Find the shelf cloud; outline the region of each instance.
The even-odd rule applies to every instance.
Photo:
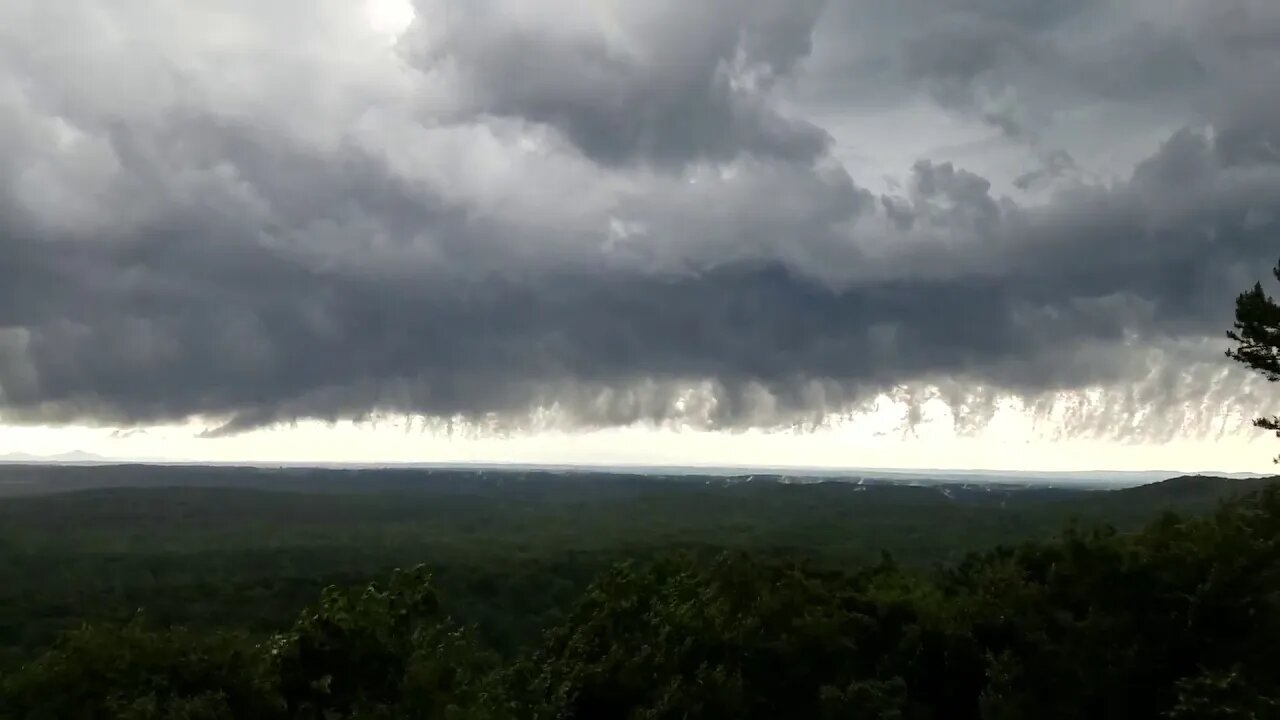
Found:
[[[1256,413],[1257,388],[1221,358],[1234,294],[1262,277],[1280,254],[1280,96],[1268,91],[1280,69],[1280,8],[1263,0],[1208,4],[1101,0],[1064,4],[975,0],[660,0],[653,2],[418,0],[414,19],[392,44],[351,0],[96,3],[19,1],[0,4],[0,416],[12,422],[144,424],[210,417],[224,434],[302,418],[339,419],[386,411],[520,428],[547,416],[568,427],[606,427],[654,420],[730,429],[821,422],[889,389],[926,385],[960,417],[982,422],[996,397],[1020,397],[1032,407],[1073,391],[1090,407],[1065,421],[1064,432],[1152,437],[1210,428],[1224,412]],[[1021,164],[1008,172],[971,167],[941,152],[928,127],[891,121],[902,107],[985,131],[984,141]],[[858,173],[847,147],[904,146],[914,159],[886,181]],[[840,118],[880,118],[875,134],[851,136]]]

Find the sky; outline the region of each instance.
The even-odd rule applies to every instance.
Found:
[[[1280,5],[1270,0],[517,0],[8,0],[0,4],[0,454],[89,451],[115,457],[226,461],[623,463],[914,468],[1270,470],[1274,439],[1249,426],[1249,417],[1275,411],[1275,390],[1224,358],[1235,294],[1268,276],[1280,253]]]

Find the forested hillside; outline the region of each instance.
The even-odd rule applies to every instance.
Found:
[[[776,479],[662,478],[596,474],[388,471],[263,470],[194,467],[0,468],[0,478],[40,480],[43,493],[0,500],[0,658],[11,663],[43,647],[82,621],[125,621],[142,608],[155,623],[240,628],[259,634],[273,631],[329,584],[347,585],[423,563],[431,569],[451,614],[481,626],[485,642],[506,654],[525,646],[561,617],[593,576],[623,559],[646,559],[678,548],[708,554],[731,549],[840,567],[878,560],[884,551],[908,566],[925,567],[1002,543],[1050,537],[1072,519],[1135,530],[1167,508],[1196,513],[1211,509],[1219,497],[1247,490],[1261,481],[1186,478],[1150,486],[1113,491],[986,485],[914,486],[836,482],[789,484]]]
[[[429,717],[597,718],[844,717],[892,718],[1272,717],[1280,603],[1280,494],[1263,481],[1186,478],[1116,491],[949,485],[935,487],[525,475],[416,482],[386,477],[266,491],[260,483],[218,484],[172,475],[172,484],[73,490],[0,500],[0,643],[4,648],[3,718]]]

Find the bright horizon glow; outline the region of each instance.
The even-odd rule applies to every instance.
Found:
[[[278,464],[512,464],[543,465],[845,469],[1021,471],[1054,472],[1080,471],[1273,472],[1269,434],[1248,428],[1244,418],[1225,418],[1216,437],[1183,437],[1163,443],[1062,436],[1055,423],[1036,420],[1010,403],[1001,406],[983,429],[969,433],[958,432],[944,407],[927,403],[916,425],[907,424],[908,408],[902,403],[882,396],[873,411],[814,430],[703,431],[642,425],[590,431],[547,430],[499,437],[464,429],[452,433],[405,416],[383,416],[364,421],[306,421],[214,438],[200,436],[216,423],[193,423],[130,429],[82,426],[7,426],[0,435],[0,454],[56,455],[79,451],[119,460],[137,459],[176,462],[230,462]]]

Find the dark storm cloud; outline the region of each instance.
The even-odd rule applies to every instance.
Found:
[[[518,117],[556,127],[587,156],[607,164],[640,161],[681,164],[705,158],[731,159],[742,153],[756,153],[808,162],[823,153],[830,137],[821,129],[801,119],[784,116],[762,99],[759,92],[790,74],[809,51],[811,30],[822,6],[821,0],[706,0],[694,3],[659,0],[649,3],[616,3],[611,23],[627,31],[629,42],[621,44],[576,4],[550,3],[534,13],[511,2],[421,2],[418,22],[402,40],[415,63],[428,72],[444,73],[465,90],[457,111]],[[512,22],[513,14],[527,21]]]
[[[334,1],[296,26],[289,15],[243,15],[250,5],[193,5],[123,46],[72,45],[52,55],[14,32],[95,34],[89,4],[0,10],[0,128],[0,405],[7,420],[136,424],[203,416],[233,431],[301,417],[332,419],[389,411],[518,427],[547,411],[568,425],[605,426],[655,419],[731,428],[814,422],[894,387],[933,385],[964,422],[982,422],[1001,393],[1039,402],[1059,391],[1109,387],[1094,410],[1067,418],[1070,431],[1161,435],[1200,427],[1221,408],[1251,401],[1238,375],[1223,375],[1217,336],[1229,323],[1230,297],[1262,274],[1280,250],[1280,160],[1274,99],[1241,82],[1204,127],[1195,113],[1122,183],[1070,185],[1039,204],[999,197],[989,179],[949,162],[920,160],[899,192],[876,198],[834,159],[827,133],[779,100],[778,87],[805,72],[825,23],[882,22],[880,45],[913,60],[905,68],[970,92],[1014,55],[1034,74],[1031,37],[1072,27],[1077,15],[1110,7],[1100,1],[1045,16],[1043,3],[958,3],[952,25],[898,31],[891,14],[924,12],[924,1],[858,15],[866,3],[735,2],[619,4],[591,17],[534,12],[527,3],[453,4],[447,26],[427,2],[395,54],[370,36],[346,45],[319,42],[354,20]],[[67,74],[136,67],[152,92],[68,84]],[[288,32],[297,40],[272,70],[238,76],[213,59],[269,57]],[[122,5],[116,26],[142,22]],[[241,19],[253,18],[266,29],[246,35]],[[1276,60],[1259,44],[1250,63]],[[169,87],[160,80],[177,71],[186,83]],[[1046,171],[1069,172],[1065,153]],[[1205,27],[1235,27],[1216,15]]]
[[[1103,144],[1098,131],[1121,136],[1137,127],[1148,134],[1190,123],[1212,122],[1247,94],[1267,93],[1269,74],[1275,73],[1280,34],[1280,6],[1265,0],[1230,0],[1220,3],[1094,0],[1060,3],[917,0],[889,3],[878,0],[844,0],[831,3],[823,22],[816,27],[811,71],[803,79],[806,99],[817,104],[866,113],[868,107],[923,94],[954,113],[985,122],[1009,138],[1030,144],[1048,164],[1065,140],[1095,146]]]
[[[878,0],[843,0],[830,4],[829,21],[817,29],[816,77],[826,93],[837,87],[850,94],[877,96],[924,91],[945,107],[974,114],[1012,137],[1023,137],[1035,131],[1028,122],[1044,122],[1043,108],[1033,101],[1046,82],[1058,85],[1079,58],[1067,56],[1061,47],[1063,34],[1069,37],[1082,24],[1094,21],[1109,4],[1100,0],[1064,3],[1042,2],[990,2],[986,0],[906,0],[891,3]]]

